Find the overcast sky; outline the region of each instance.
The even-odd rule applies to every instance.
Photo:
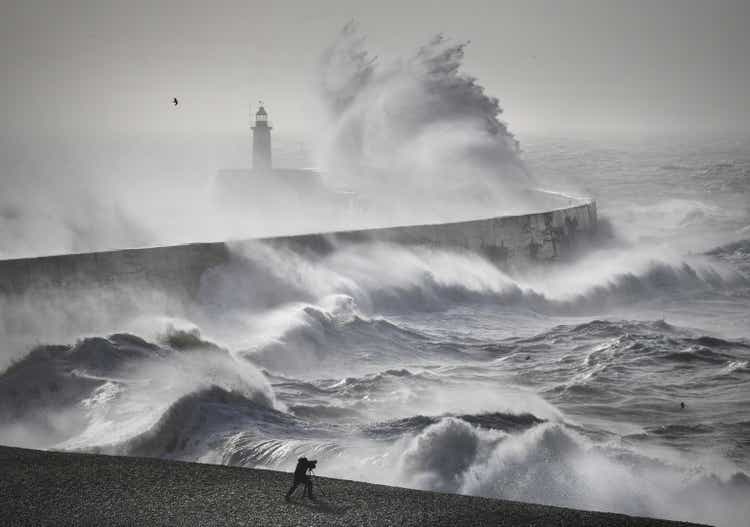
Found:
[[[385,61],[409,54],[438,31],[458,40],[471,40],[464,69],[501,100],[511,130],[544,132],[634,130],[747,130],[750,122],[750,0],[510,1],[306,1],[0,0],[0,69],[3,81],[0,93],[0,113],[7,134],[206,133],[246,132],[248,105],[264,99],[279,134],[301,135],[315,130],[315,98],[311,83],[319,54],[349,19],[357,20],[369,40],[371,50]],[[173,95],[183,101],[178,112],[169,105]]]

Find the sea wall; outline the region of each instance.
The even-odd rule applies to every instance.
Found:
[[[509,268],[534,262],[546,262],[574,256],[576,249],[595,236],[597,225],[597,212],[595,202],[591,200],[572,206],[531,214],[499,217],[461,222],[386,228],[336,233],[332,235],[334,242],[373,240],[407,244],[425,244],[466,249],[484,254],[500,266]]]
[[[135,285],[178,294],[185,299],[193,298],[199,290],[201,277],[207,270],[229,262],[234,249],[260,242],[323,255],[340,244],[379,241],[406,244],[424,244],[449,248],[460,248],[482,253],[502,267],[509,269],[535,263],[545,263],[571,257],[594,236],[597,228],[596,202],[589,200],[569,206],[537,213],[430,225],[421,225],[302,235],[232,242],[206,243],[5,260],[0,261],[0,295],[9,296],[23,295],[30,291],[86,287],[107,288]]]

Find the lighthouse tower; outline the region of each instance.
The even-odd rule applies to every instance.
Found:
[[[272,165],[271,160],[271,136],[270,132],[272,128],[269,123],[267,113],[262,104],[255,115],[255,123],[252,127],[253,135],[253,144],[252,167],[254,171],[269,171]]]

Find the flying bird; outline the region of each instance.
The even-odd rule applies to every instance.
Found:
[[[175,107],[178,106],[179,103],[177,98],[175,96],[172,101]]]

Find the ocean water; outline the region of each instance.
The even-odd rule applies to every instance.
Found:
[[[98,327],[71,296],[67,323],[79,337],[12,350],[18,359],[0,375],[0,443],[40,448],[92,451],[290,470],[301,455],[317,459],[321,475],[441,491],[734,526],[747,525],[750,500],[750,141],[732,137],[719,139],[584,140],[543,138],[524,141],[524,160],[542,185],[593,194],[611,239],[573,262],[508,273],[476,254],[445,249],[379,244],[344,246],[324,257],[297,254],[261,245],[235,252],[233,264],[204,276],[199,304],[178,312],[161,310],[134,292],[135,315]]]

